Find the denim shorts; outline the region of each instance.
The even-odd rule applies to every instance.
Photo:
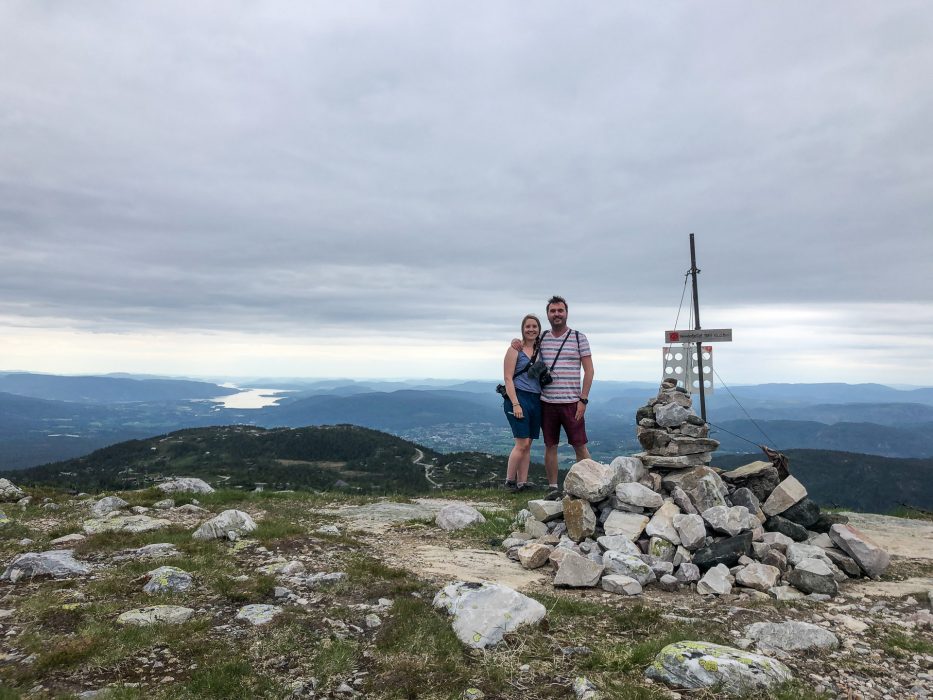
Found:
[[[525,438],[538,439],[540,435],[541,419],[541,409],[540,394],[516,389],[516,395],[523,410],[524,417],[520,420],[515,418],[511,401],[506,396],[503,403],[503,409],[512,429],[513,437],[525,439]]]

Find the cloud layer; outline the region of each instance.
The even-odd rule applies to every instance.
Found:
[[[798,357],[783,379],[851,351],[851,379],[902,381],[904,361],[932,376],[933,283],[927,269],[933,256],[933,93],[928,89],[933,11],[926,2],[753,4],[733,2],[655,7],[637,3],[537,4],[418,2],[89,4],[7,3],[0,11],[0,242],[0,310],[9,334],[77,332],[86,344],[109,333],[166,338],[241,335],[258,343],[322,348],[321,336],[390,350],[406,343],[480,353],[479,367],[490,361],[478,344],[495,339],[492,366],[517,320],[556,291],[571,299],[572,315],[610,354],[655,353],[663,330],[673,323],[688,266],[687,234],[698,235],[704,326],[735,326],[737,340],[768,336],[788,340]],[[34,362],[76,372],[81,363],[64,352],[39,357]],[[123,368],[146,370],[128,349]],[[833,332],[841,345],[822,347],[825,332]],[[875,362],[872,352],[903,360]]]

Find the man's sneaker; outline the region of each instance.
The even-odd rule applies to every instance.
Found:
[[[510,491],[514,491],[516,489],[517,485],[515,481],[511,480],[506,480],[503,488]]]
[[[521,492],[528,491],[532,489],[532,485],[528,483],[523,483],[515,486],[514,492]]]
[[[564,495],[562,491],[558,488],[550,487],[548,491],[544,497],[544,500],[553,501],[561,500]]]

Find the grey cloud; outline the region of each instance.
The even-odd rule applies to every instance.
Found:
[[[193,328],[296,332],[311,325],[350,332],[361,326],[428,334],[439,328],[464,337],[501,328],[557,290],[571,298],[575,308],[604,308],[622,318],[634,308],[655,319],[672,316],[687,265],[687,233],[698,234],[703,302],[719,309],[739,301],[767,304],[933,301],[928,262],[933,254],[931,181],[933,98],[926,88],[933,12],[926,3],[638,6],[596,2],[581,9],[554,2],[529,7],[424,3],[278,6],[92,3],[75,6],[12,4],[1,10],[0,134],[0,239],[11,253],[0,262],[1,311],[22,316],[64,318],[86,328]]]

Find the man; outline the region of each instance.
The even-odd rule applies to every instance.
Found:
[[[541,340],[540,357],[551,371],[553,382],[542,386],[541,402],[542,406],[541,426],[545,445],[545,469],[550,489],[545,499],[556,500],[562,496],[558,483],[558,446],[562,426],[569,444],[574,448],[577,461],[590,458],[585,427],[585,413],[594,376],[594,368],[587,338],[583,333],[567,327],[568,307],[566,300],[559,296],[553,296],[547,303],[546,310],[551,331],[545,331]],[[583,379],[581,388],[580,373],[581,366],[583,371]]]

